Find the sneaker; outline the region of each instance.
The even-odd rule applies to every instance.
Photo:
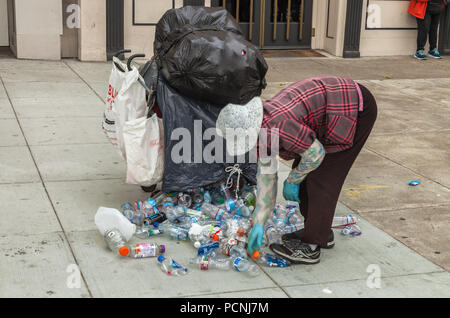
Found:
[[[442,58],[438,50],[436,49],[432,49],[434,50],[430,50],[428,53],[428,57],[429,56],[433,58],[440,59],[442,59]]]
[[[414,55],[415,58],[421,60],[425,60],[427,59],[426,55],[425,55],[423,50],[418,50]]]
[[[294,264],[316,264],[320,262],[320,248],[318,245],[313,251],[309,244],[296,240],[290,241],[282,245],[274,243],[270,245],[270,249],[276,254],[281,257],[289,261]]]
[[[281,238],[283,243],[287,243],[289,241],[295,240],[300,241],[303,236],[304,230],[305,229],[301,229],[298,231],[287,234],[284,234]],[[330,232],[328,240],[327,245],[322,247],[322,248],[329,249],[333,248],[335,245],[334,239],[334,235],[333,230],[330,230]]]

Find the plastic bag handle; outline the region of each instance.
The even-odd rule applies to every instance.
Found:
[[[131,71],[131,64],[132,60],[138,57],[145,57],[145,54],[135,54],[133,55],[128,58],[127,65],[128,71]]]

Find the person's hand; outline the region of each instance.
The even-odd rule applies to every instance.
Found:
[[[294,184],[290,183],[286,180],[284,181],[283,190],[283,198],[284,196],[285,200],[290,201],[300,202],[299,195],[300,185],[298,184]]]
[[[262,224],[256,223],[253,227],[250,233],[248,241],[248,249],[251,256],[255,250],[259,250],[262,245],[262,242],[264,234],[264,227]]]

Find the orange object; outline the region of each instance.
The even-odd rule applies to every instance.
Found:
[[[252,255],[253,257],[253,258],[257,259],[260,255],[260,252],[256,250],[255,250]]]
[[[239,229],[238,228],[237,233],[239,236],[244,236],[245,232],[243,229]]]
[[[215,241],[219,241],[219,236],[217,234],[213,234],[212,239]]]
[[[119,253],[122,256],[128,256],[129,252],[129,248],[126,246],[122,246],[121,248],[120,246]]]

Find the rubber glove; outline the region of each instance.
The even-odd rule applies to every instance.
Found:
[[[300,202],[299,195],[300,185],[298,184],[294,184],[290,183],[286,180],[284,181],[283,190],[283,198],[284,196],[285,200],[290,201]]]
[[[264,227],[262,224],[256,223],[253,227],[249,236],[248,243],[248,249],[250,253],[251,256],[255,250],[259,250],[262,245],[262,242],[264,234]]]

